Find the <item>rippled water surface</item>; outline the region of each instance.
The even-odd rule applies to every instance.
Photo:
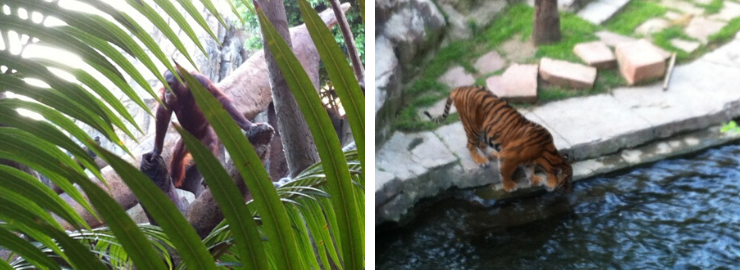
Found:
[[[404,229],[382,233],[376,244],[376,269],[666,269],[704,269],[713,268],[740,269],[740,146],[732,145],[705,152],[695,157],[663,161],[616,176],[596,178],[576,183],[571,194],[553,194],[484,206],[473,200],[469,192],[439,202],[422,211],[414,222]]]

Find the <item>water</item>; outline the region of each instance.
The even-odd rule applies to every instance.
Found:
[[[473,198],[472,192],[467,191],[434,204],[424,210],[412,224],[404,229],[388,232],[376,242],[376,269],[708,269],[736,269],[740,267],[740,145],[730,145],[718,149],[710,150],[691,158],[662,161],[621,175],[597,178],[575,183],[572,194],[553,194],[484,206]]]

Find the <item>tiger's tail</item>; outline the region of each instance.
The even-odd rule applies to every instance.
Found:
[[[438,117],[432,117],[430,113],[428,111],[424,111],[424,114],[428,117],[429,117],[432,122],[436,123],[440,123],[446,119],[449,114],[450,109],[453,101],[452,97],[450,95],[447,100],[444,111],[442,115]]]

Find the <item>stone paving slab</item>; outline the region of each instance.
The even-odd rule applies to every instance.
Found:
[[[627,4],[630,0],[598,0],[588,4],[587,6],[578,12],[578,16],[594,24],[598,25],[602,23],[610,18]]]
[[[660,5],[681,11],[682,13],[687,14],[698,16],[704,14],[705,9],[698,7],[691,3],[687,1],[681,0],[662,0]]]
[[[470,74],[466,72],[462,66],[454,66],[447,70],[438,80],[439,82],[448,86],[451,88],[470,85],[474,84],[475,78]]]
[[[671,45],[688,53],[691,53],[697,49],[701,46],[701,43],[683,39],[675,38],[670,41]]]
[[[692,37],[697,39],[705,45],[708,41],[708,37],[720,31],[723,27],[727,25],[727,22],[720,21],[716,21],[701,17],[694,17],[684,31],[688,37]]]
[[[740,4],[734,2],[728,1],[724,1],[723,4],[723,8],[721,9],[719,13],[711,15],[707,18],[714,20],[718,20],[729,21],[737,17],[740,17]]]
[[[644,143],[652,138],[652,125],[642,117],[635,113],[611,96],[606,94],[575,98],[547,104],[533,109],[532,112],[538,116],[571,144],[572,157],[577,160],[599,156],[608,153],[612,153],[624,147],[631,147]],[[587,131],[583,129],[587,126]]]
[[[496,51],[492,51],[483,55],[476,60],[474,66],[480,74],[486,74],[500,70],[502,68],[506,65],[506,60],[501,57]]]

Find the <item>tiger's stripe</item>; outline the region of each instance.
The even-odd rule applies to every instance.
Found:
[[[564,184],[569,184],[572,174],[572,169],[566,158],[556,150],[551,133],[542,126],[527,119],[505,101],[496,96],[486,87],[478,86],[456,87],[448,97],[443,114],[435,119],[427,111],[423,112],[434,122],[439,123],[446,119],[452,104],[456,107],[468,139],[467,146],[474,161],[481,166],[486,166],[489,162],[488,158],[481,155],[479,151],[491,147],[498,151],[499,165],[504,189],[511,192],[516,186],[511,178],[517,166],[524,165],[527,169],[533,186],[539,184],[541,179],[534,174],[535,165],[541,166],[547,174],[547,187],[552,190]]]

